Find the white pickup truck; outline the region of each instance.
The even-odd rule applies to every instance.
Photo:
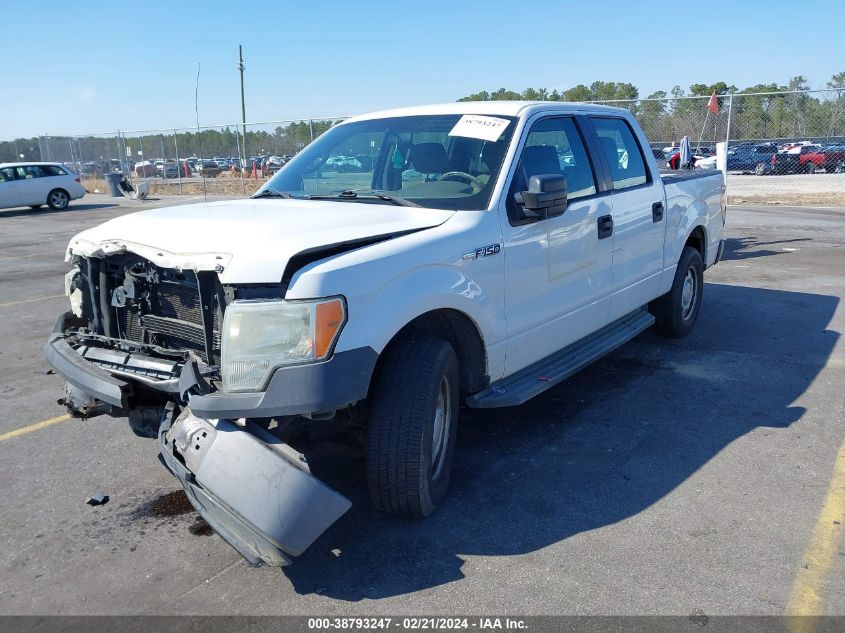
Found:
[[[311,475],[307,459],[309,434],[315,427],[350,431],[360,439],[371,500],[383,511],[411,517],[426,517],[443,501],[449,485],[460,407],[504,407],[522,404],[652,326],[673,338],[686,335],[695,323],[703,297],[703,271],[720,259],[726,208],[724,180],[718,171],[661,174],[640,128],[628,110],[567,103],[469,102],[394,110],[355,117],[331,128],[270,179],[252,198],[149,210],[120,217],[72,237],[66,253],[72,268],[64,280],[71,309],[60,317],[45,349],[46,359],[67,381],[64,403],[74,416],[126,416],[137,435],[159,438],[162,462],[179,479],[197,510],[250,564],[286,565],[350,507],[349,500]]]

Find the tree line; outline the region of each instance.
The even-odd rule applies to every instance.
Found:
[[[845,137],[845,71],[832,76],[826,85],[833,93],[813,93],[805,76],[794,76],[785,84],[758,84],[741,89],[722,81],[711,84],[695,83],[687,91],[676,85],[669,91],[656,91],[641,99],[638,87],[630,83],[597,81],[589,85],[579,84],[563,91],[540,88],[528,88],[520,92],[504,88],[492,92],[482,91],[462,97],[458,101],[528,100],[582,102],[625,102],[608,104],[629,109],[637,116],[650,140],[677,140],[684,135],[722,141],[726,135],[727,117],[708,115],[705,98],[716,94],[720,112],[725,116],[727,103],[733,93],[730,139],[775,139],[809,137]],[[808,94],[754,95],[772,92],[795,92]],[[685,97],[702,97],[702,99],[685,99]]]
[[[588,85],[580,84],[563,91],[529,87],[521,92],[501,88],[493,92],[482,91],[462,97],[458,101],[524,100],[541,101],[626,101],[610,105],[626,107],[637,116],[649,139],[656,141],[671,141],[687,135],[694,139],[723,140],[726,134],[726,103],[732,93],[731,139],[767,139],[829,137],[845,137],[845,71],[832,76],[826,87],[835,91],[824,96],[811,92],[806,77],[795,76],[785,84],[758,84],[741,89],[722,81],[711,84],[697,83],[690,85],[688,91],[676,85],[668,92],[656,91],[641,99],[637,86],[630,83],[597,81]],[[176,158],[194,156],[237,156],[239,143],[244,147],[239,126],[221,128],[127,135],[107,137],[32,137],[0,142],[0,162],[15,162],[23,155],[25,160],[45,160],[86,162],[124,158],[127,146],[134,160],[145,158]],[[293,154],[334,124],[331,120],[303,120],[269,129],[246,129],[245,144],[247,156]],[[721,114],[715,117],[707,113],[704,99],[686,99],[682,97],[708,97],[716,92]],[[767,95],[757,96],[753,93],[796,91],[800,94]]]
[[[12,141],[0,142],[0,162],[12,162],[20,160],[20,154],[24,154],[24,160],[51,160],[61,162],[80,162],[118,160],[126,157],[127,148],[133,161],[157,158],[176,159],[191,157],[238,157],[240,146],[247,156],[264,155],[291,155],[335,124],[333,120],[294,121],[271,129],[252,129],[248,126],[244,138],[240,126],[229,126],[217,129],[181,130],[174,132],[147,133],[142,135],[129,133],[116,136],[52,137],[19,138]]]

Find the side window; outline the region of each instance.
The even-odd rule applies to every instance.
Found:
[[[614,189],[622,189],[644,184],[649,181],[643,157],[640,149],[627,122],[622,119],[593,117],[592,120],[611,172]]]
[[[572,119],[568,117],[546,118],[534,124],[529,132],[520,160],[524,181],[518,184],[524,188],[532,175],[547,174],[563,174],[567,181],[567,199],[572,200],[595,194],[596,190],[594,177],[587,153],[579,133]]]
[[[15,168],[10,167],[0,169],[0,182],[10,181],[14,181],[16,178]]]
[[[63,176],[68,174],[62,167],[55,165],[44,165],[40,167],[45,173],[42,175],[49,176]]]
[[[25,168],[27,173],[28,177],[32,178],[36,178],[45,177],[50,175],[48,171],[42,166],[33,165]]]

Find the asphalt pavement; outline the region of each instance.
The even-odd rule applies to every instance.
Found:
[[[708,614],[845,613],[845,508],[838,482],[845,476],[845,356],[841,334],[845,325],[845,209],[747,206],[729,208],[725,260],[705,274],[705,298],[696,329],[683,340],[664,340],[649,332],[521,408],[463,411],[451,492],[445,504],[427,521],[409,521],[377,513],[368,503],[360,459],[337,461],[328,479],[353,500],[353,507],[290,567],[251,569],[192,511],[178,484],[158,462],[156,442],[135,437],[123,419],[66,420],[56,400],[62,395],[62,379],[47,372],[41,350],[58,314],[65,309],[63,249],[74,232],[137,209],[199,200],[119,201],[91,195],[62,212],[0,209],[0,543],[0,614]],[[92,507],[84,502],[97,491],[110,495],[108,504]]]

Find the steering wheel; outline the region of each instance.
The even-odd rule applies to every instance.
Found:
[[[438,176],[435,180],[440,181],[445,180],[450,177],[461,177],[480,190],[483,189],[485,185],[482,181],[468,173],[460,171],[449,171]]]

